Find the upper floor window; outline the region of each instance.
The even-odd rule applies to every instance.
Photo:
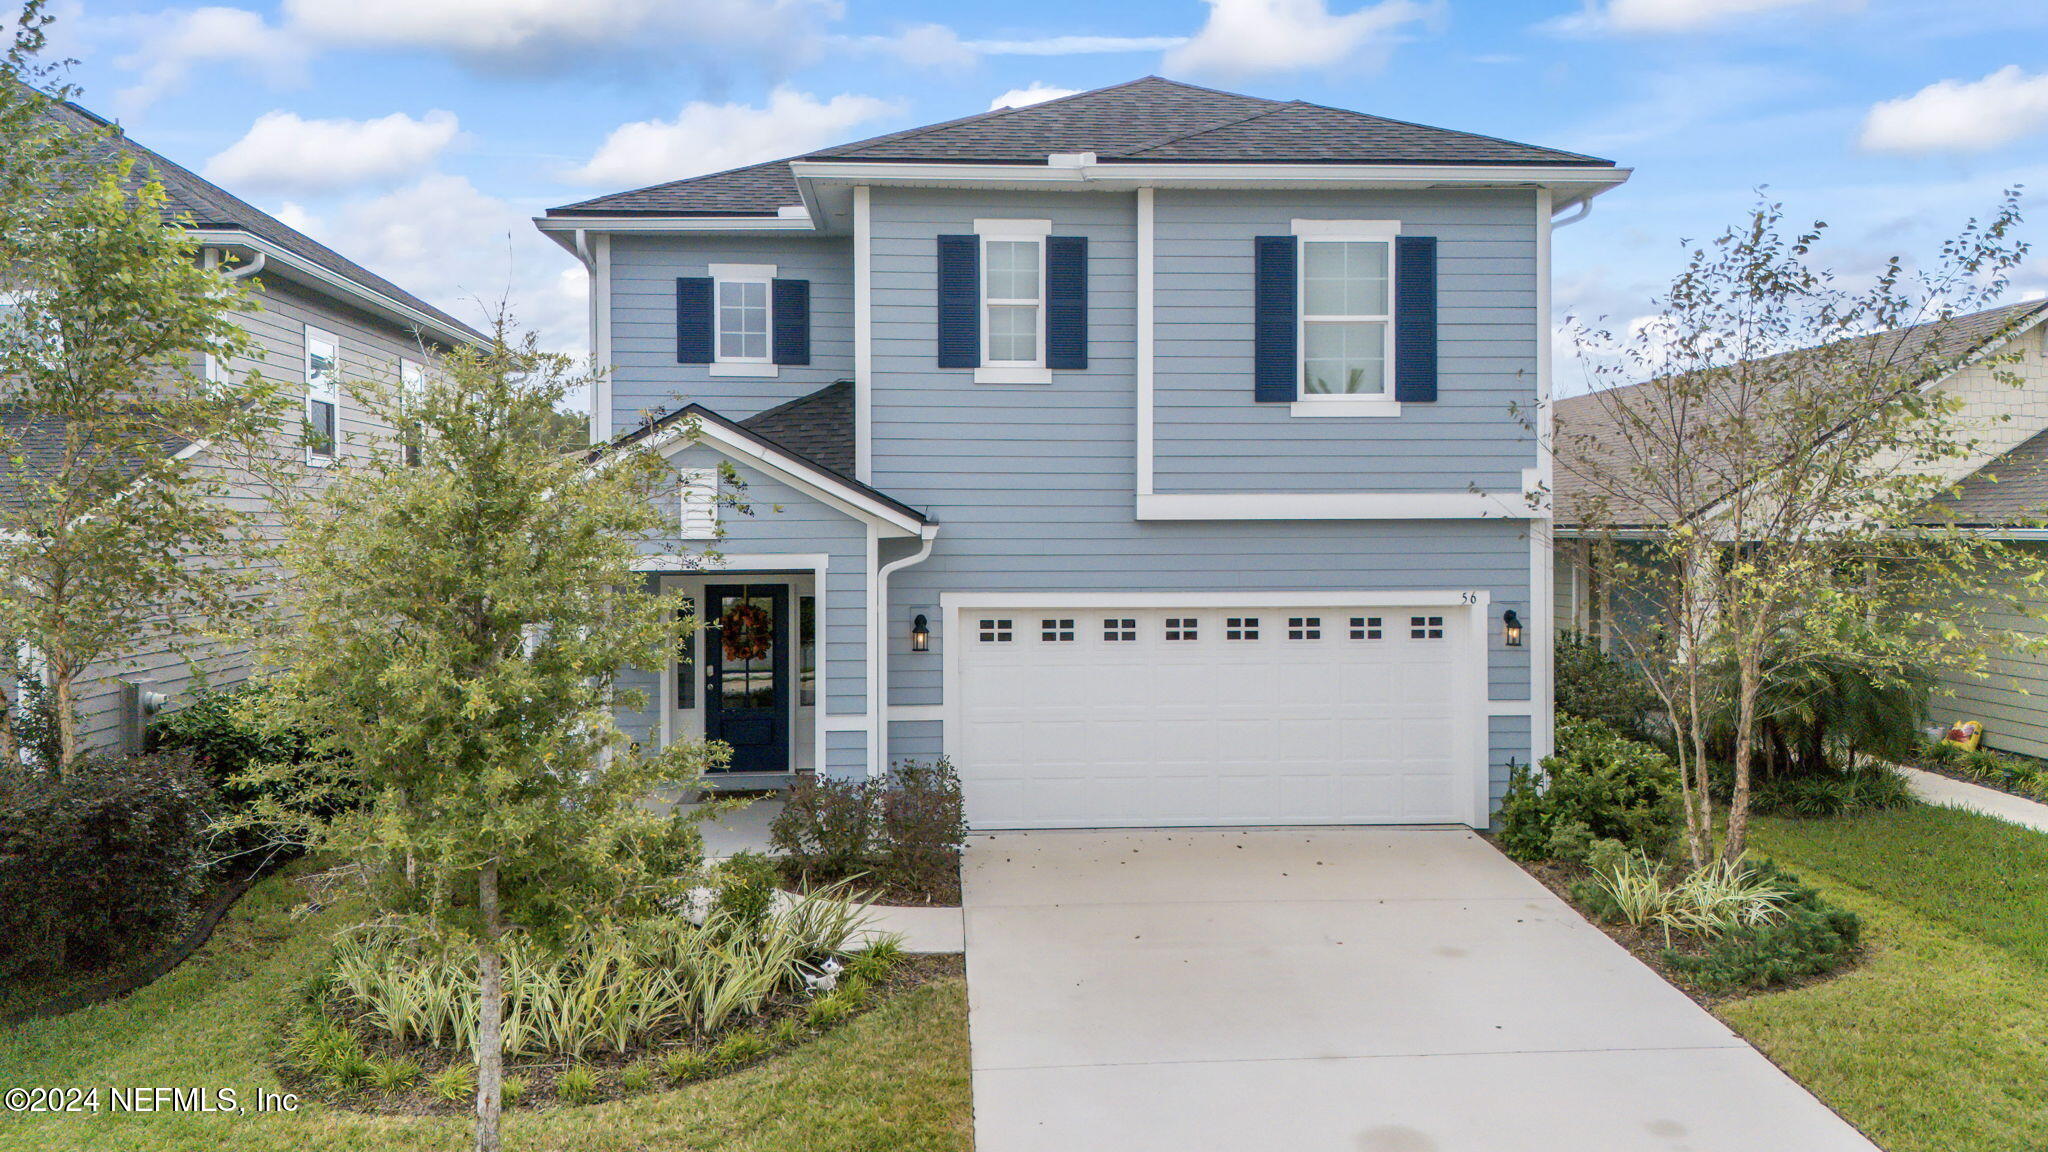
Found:
[[[338,340],[330,333],[307,325],[304,343],[304,440],[307,464],[315,466],[324,466],[334,461],[338,446],[339,424]]]
[[[976,381],[987,383],[1049,383],[1051,378],[1047,353],[1048,318],[1047,295],[1047,242],[1052,223],[1048,220],[975,220],[975,230],[979,241],[981,349]]]
[[[1302,397],[1385,397],[1392,374],[1392,239],[1305,238],[1301,246],[1301,301]]]
[[[745,375],[778,375],[772,353],[775,265],[712,265],[715,356],[711,368],[712,374]]]

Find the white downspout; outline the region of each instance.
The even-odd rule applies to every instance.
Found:
[[[875,695],[873,706],[877,735],[874,744],[874,758],[870,765],[870,776],[879,775],[887,764],[888,732],[888,664],[889,642],[888,621],[890,609],[889,580],[896,571],[918,564],[929,558],[939,531],[938,525],[926,524],[920,530],[920,547],[916,552],[883,565],[877,570],[876,617],[871,631],[874,638]]]
[[[267,254],[259,250],[254,252],[252,259],[247,263],[241,266],[221,273],[223,278],[232,281],[240,280],[261,272],[267,263]]]

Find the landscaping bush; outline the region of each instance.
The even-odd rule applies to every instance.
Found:
[[[153,749],[184,751],[215,786],[225,804],[242,809],[269,797],[288,808],[310,808],[309,815],[330,816],[359,804],[360,793],[306,789],[290,786],[282,779],[255,784],[240,778],[259,767],[306,764],[315,761],[314,735],[281,721],[274,699],[277,689],[267,681],[252,681],[234,688],[201,692],[181,708],[157,717],[151,724],[149,738]]]
[[[1678,773],[1667,756],[1654,747],[1628,737],[1599,721],[1561,717],[1557,732],[1557,752],[1543,761],[1541,776],[1521,767],[1514,772],[1502,805],[1500,842],[1504,850],[1518,859],[1584,862],[1603,840],[1655,857],[1664,854],[1679,829]]]
[[[1778,914],[1766,921],[1733,928],[1713,938],[1698,955],[1668,949],[1663,958],[1672,971],[1704,992],[1716,993],[1768,988],[1831,972],[1853,961],[1861,950],[1862,924],[1854,913],[1825,902],[1816,890],[1799,882],[1795,876],[1767,862],[1748,864],[1755,874],[1778,884],[1787,892]]]
[[[1901,773],[1881,764],[1869,764],[1847,771],[1811,776],[1774,777],[1759,782],[1752,791],[1752,807],[1757,813],[1808,818],[1836,817],[1897,808],[1917,801]]]
[[[1621,732],[1640,739],[1649,736],[1645,718],[1661,709],[1661,702],[1647,680],[1638,670],[1602,650],[1597,641],[1572,630],[1560,631],[1555,642],[1554,701],[1559,712],[1604,723]]]
[[[855,781],[816,777],[799,778],[770,827],[771,843],[799,874],[834,879],[865,872],[905,889],[928,892],[951,887],[966,834],[963,799],[957,771],[943,756],[934,762],[904,761],[878,780]]]
[[[12,975],[31,966],[56,968],[128,957],[176,929],[188,911],[204,874],[204,839],[217,799],[204,778],[182,754],[128,758],[84,756],[60,779],[43,773],[0,781],[0,942],[0,975]]]
[[[1918,750],[1918,762],[1924,767],[1958,776],[2034,799],[2048,801],[2048,763],[2032,757],[2000,752],[1989,748],[1964,749],[1940,740],[1933,740]]]

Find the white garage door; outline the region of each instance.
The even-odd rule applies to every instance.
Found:
[[[1465,823],[1483,803],[1483,768],[1473,750],[1476,678],[1467,676],[1463,609],[1339,606],[1322,607],[963,609],[956,618],[958,756],[970,823],[978,829],[1246,824]]]

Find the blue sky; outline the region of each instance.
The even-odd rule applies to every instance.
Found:
[[[2048,222],[2048,5],[2032,0],[1247,0],[1043,0],[1017,8],[917,0],[298,0],[204,8],[66,0],[58,39],[92,108],[120,119],[132,135],[466,318],[507,294],[522,319],[561,347],[583,346],[582,274],[568,256],[533,234],[525,219],[554,204],[984,110],[1007,93],[1094,88],[1151,73],[1277,98],[1297,98],[1610,157],[1636,171],[1631,183],[1602,197],[1589,219],[1557,235],[1557,311],[1628,323],[1683,262],[1682,238],[1701,239],[1739,219],[1764,185],[1797,219],[1826,219],[1835,229],[1826,257],[1845,275],[1863,274],[1889,253],[1926,254],[2011,183],[2029,186],[2030,238]],[[2016,279],[2014,297],[2048,295],[2048,254],[2037,254]]]

